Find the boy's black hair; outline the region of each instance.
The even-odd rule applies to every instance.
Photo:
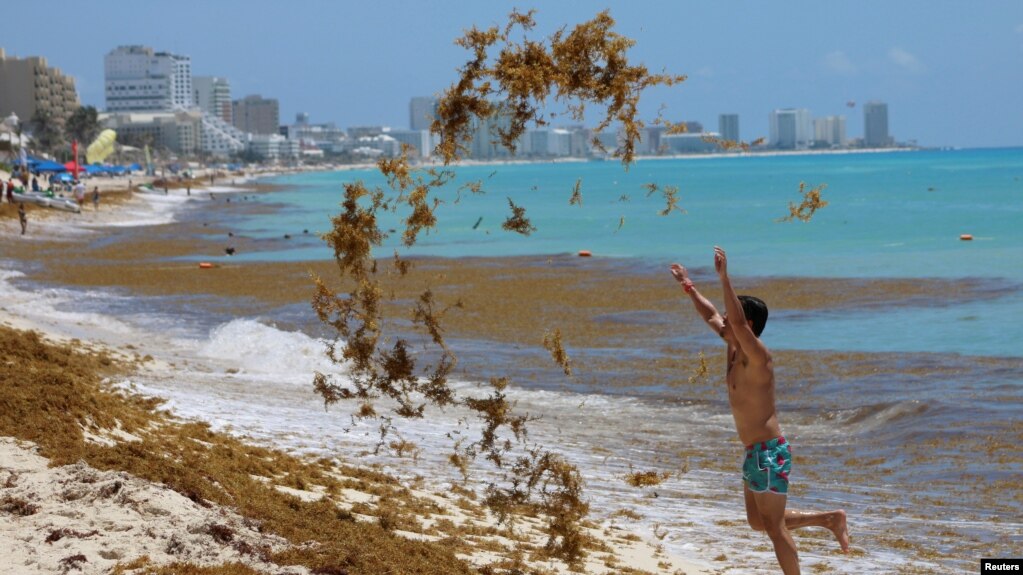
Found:
[[[759,337],[765,327],[768,317],[769,312],[765,302],[755,296],[742,295],[737,296],[743,310],[746,320],[752,321],[752,330],[755,336]]]

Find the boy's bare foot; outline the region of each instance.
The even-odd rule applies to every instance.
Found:
[[[849,552],[849,538],[846,518],[846,514],[844,510],[837,510],[830,514],[828,527],[833,533],[844,554]]]

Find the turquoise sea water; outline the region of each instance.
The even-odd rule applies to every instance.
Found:
[[[590,250],[596,257],[633,258],[639,266],[658,267],[677,260],[693,268],[709,268],[714,244],[727,248],[732,275],[857,278],[984,278],[1000,296],[938,308],[926,305],[864,310],[855,314],[812,314],[772,323],[770,337],[775,346],[797,349],[837,349],[851,351],[932,351],[972,355],[1023,356],[1023,321],[1004,321],[1008,317],[1023,318],[1023,148],[822,155],[746,156],[637,161],[627,172],[618,162],[580,162],[459,167],[456,180],[438,194],[445,201],[436,211],[440,225],[403,254],[447,257],[541,255]],[[239,255],[241,259],[274,261],[331,258],[331,252],[314,234],[329,229],[329,217],[338,213],[344,183],[360,180],[370,187],[386,185],[378,172],[370,170],[284,176],[274,182],[292,186],[290,191],[261,196],[256,201],[284,204],[274,212],[237,222],[241,233],[259,238],[294,237],[276,249]],[[789,202],[800,203],[799,184],[826,185],[821,197],[828,202],[808,223],[776,221],[787,214]],[[523,208],[537,230],[528,237],[500,229],[509,212],[508,198]],[[658,215],[668,205],[662,193],[648,194],[647,183],[678,187],[678,205],[687,212]],[[400,246],[401,216],[389,213],[382,217],[383,227],[399,230],[386,241],[380,255],[388,256]],[[581,181],[582,206],[568,205],[575,182]],[[484,194],[475,195],[459,186],[480,180]],[[974,241],[960,241],[960,234],[972,234]]]

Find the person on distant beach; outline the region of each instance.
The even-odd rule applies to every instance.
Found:
[[[726,314],[722,316],[708,299],[699,293],[684,267],[676,263],[671,265],[670,271],[692,302],[698,314],[727,344],[726,382],[728,397],[739,438],[746,447],[743,462],[744,499],[748,523],[755,531],[766,531],[773,544],[776,556],[784,574],[791,575],[800,573],[797,551],[789,530],[809,526],[823,527],[832,531],[843,552],[848,552],[849,539],[844,509],[825,512],[805,512],[786,509],[789,474],[792,466],[790,445],[782,435],[775,402],[775,383],[772,356],[759,337],[766,325],[768,310],[763,301],[755,297],[735,294],[728,275],[726,253],[721,247],[715,247],[715,268],[722,285]]]
[[[15,187],[13,179],[9,179],[7,183],[7,188],[6,192],[8,203],[13,204],[14,202],[14,191]]]
[[[83,206],[84,202],[86,188],[85,184],[79,181],[75,185],[73,189],[75,198],[80,208]]]
[[[0,178],[0,204],[6,195],[7,189],[7,182]],[[10,204],[10,200],[9,201]]]
[[[21,235],[24,235],[26,233],[27,223],[27,217],[24,206],[24,202],[20,202],[18,211],[20,227],[21,227]]]
[[[97,186],[95,186],[93,192],[92,197],[92,201],[94,205],[94,209],[98,212],[98,208],[100,199],[100,194]]]

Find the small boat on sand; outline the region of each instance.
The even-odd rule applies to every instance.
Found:
[[[72,212],[76,213],[80,213],[81,209],[77,202],[70,199],[58,197],[51,197],[44,194],[34,193],[15,193],[14,198],[16,202],[25,202],[40,206]]]

